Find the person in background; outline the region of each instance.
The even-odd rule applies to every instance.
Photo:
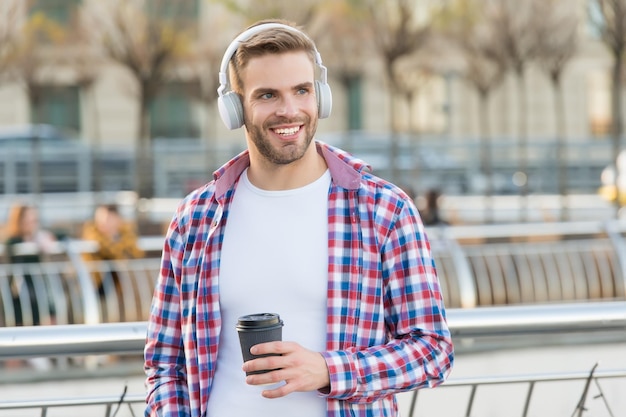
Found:
[[[430,246],[413,200],[397,186],[371,174],[365,164],[338,148],[314,140],[318,119],[329,116],[331,99],[326,73],[312,39],[289,23],[263,21],[247,29],[232,42],[222,60],[218,106],[224,123],[231,129],[243,126],[248,149],[215,171],[213,179],[184,198],[173,217],[164,243],[161,266],[153,298],[144,353],[147,390],[145,416],[201,416],[398,417],[397,393],[440,385],[451,372],[454,354],[440,286]],[[278,312],[284,322],[283,341],[256,344],[250,353],[263,356],[243,363],[235,324],[241,315]],[[245,375],[263,369],[266,373]]]
[[[21,264],[19,271],[15,268],[9,279],[16,326],[30,325],[55,324],[55,307],[49,289],[40,274],[34,275],[29,269],[35,264],[44,261],[46,256],[56,252],[56,246],[57,240],[54,234],[40,227],[38,209],[34,206],[16,202],[10,209],[6,226],[6,232],[5,249],[7,261],[13,264]],[[40,371],[49,371],[52,367],[52,363],[47,357],[30,358],[25,362]],[[10,360],[5,363],[8,368],[17,368],[21,366],[22,361],[16,360]],[[23,305],[23,301],[27,301],[30,306],[30,314],[25,314],[27,306]],[[42,307],[47,307],[49,314],[42,314]],[[43,301],[47,302],[46,306],[39,304]],[[31,320],[25,320],[30,315]]]
[[[142,258],[145,252],[139,247],[137,234],[133,224],[124,220],[117,206],[112,204],[104,204],[96,207],[92,221],[86,222],[83,226],[82,239],[96,243],[95,251],[88,251],[83,254],[84,259],[89,262],[94,269],[93,276],[95,286],[101,299],[101,305],[103,309],[103,316],[107,316],[105,307],[107,294],[114,290],[123,316],[123,303],[120,302],[123,296],[120,274],[118,268],[124,260]]]
[[[425,205],[424,209],[421,213],[424,225],[429,226],[441,226],[449,224],[445,219],[442,218],[440,208],[440,202],[441,194],[439,190],[435,189],[428,189],[425,195]]]
[[[10,208],[7,222],[5,247],[7,262],[14,264],[33,264],[41,262],[45,255],[53,253],[56,247],[56,237],[49,231],[40,228],[38,208],[27,204],[17,203]],[[18,276],[11,276],[11,283],[16,325],[20,326],[25,324],[40,325],[41,321],[40,307],[38,302],[35,281],[31,273],[25,273]],[[32,315],[32,323],[24,323],[23,310],[20,299],[20,295],[24,291],[28,294]],[[28,271],[28,266],[25,266],[25,271]],[[48,299],[47,294],[44,299]],[[42,285],[37,287],[44,288]]]

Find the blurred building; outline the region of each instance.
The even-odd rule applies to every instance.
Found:
[[[76,130],[85,141],[106,145],[130,146],[138,140],[139,108],[135,82],[126,69],[110,60],[102,59],[92,47],[79,47],[80,36],[76,35],[76,41],[45,47],[36,54],[42,59],[33,76],[38,88],[37,101],[29,100],[23,81],[11,77],[0,86],[0,125],[32,123],[35,114],[38,121]],[[241,140],[241,132],[230,132],[225,129],[211,106],[207,106],[197,94],[203,87],[197,74],[217,80],[216,63],[230,40],[247,22],[216,2],[197,0],[185,0],[190,6],[183,17],[200,40],[193,48],[210,49],[212,58],[201,66],[196,62],[176,67],[176,81],[164,81],[149,109],[149,123],[152,137],[175,138],[215,138],[220,141]],[[564,71],[563,84],[567,137],[574,139],[606,138],[611,121],[610,86],[611,56],[588,21],[587,0],[577,0],[580,22],[578,29],[579,47]],[[478,95],[454,69],[437,72],[438,68],[420,73],[423,79],[410,104],[398,105],[393,116],[401,130],[414,133],[456,138],[476,138],[480,136]],[[373,55],[365,58],[360,76],[351,84],[342,83],[336,78],[336,61],[325,59],[334,96],[333,117],[320,123],[320,132],[351,130],[388,131],[391,122],[388,89],[384,79],[381,61]],[[535,63],[529,62],[526,73],[526,91],[528,103],[528,135],[533,138],[554,139],[556,126],[553,104],[553,90],[546,74]],[[509,70],[501,85],[492,93],[489,110],[493,138],[513,140],[518,133],[519,119],[518,87],[514,74]],[[40,13],[64,28],[74,24],[79,6],[96,1],[89,0],[37,0],[29,10],[26,2],[19,1],[21,13],[11,21],[2,23],[7,29]],[[436,2],[416,2],[418,20],[427,21],[429,7]],[[325,50],[320,48],[321,56],[326,57]],[[4,11],[5,21],[11,15]],[[445,49],[436,53],[445,56]],[[8,0],[1,6],[7,8]]]

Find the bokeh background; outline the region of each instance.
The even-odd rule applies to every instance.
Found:
[[[236,34],[259,18],[283,18],[294,22],[307,31],[316,42],[327,69],[334,100],[332,117],[319,123],[318,139],[345,148],[372,165],[374,172],[404,187],[415,196],[420,208],[426,208],[428,194],[436,193],[450,223],[493,223],[581,219],[580,208],[585,209],[584,218],[617,218],[626,199],[626,157],[623,153],[623,51],[626,44],[626,0],[324,0],[279,1],[190,0],[3,0],[0,4],[0,194],[7,200],[19,195],[41,196],[57,193],[93,193],[93,199],[115,199],[139,209],[157,211],[153,199],[178,199],[208,180],[219,165],[245,147],[242,131],[228,131],[218,118],[216,106],[219,67],[224,50]],[[163,200],[159,200],[164,213],[171,213]]]

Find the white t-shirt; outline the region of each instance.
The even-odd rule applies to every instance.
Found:
[[[222,325],[216,372],[208,406],[208,417],[273,417],[280,416],[321,417],[326,416],[326,400],[316,392],[296,392],[279,399],[267,399],[261,396],[261,391],[272,388],[267,386],[253,386],[245,384],[245,373],[240,369],[243,363],[236,326],[238,317],[254,313],[278,313],[284,322],[283,340],[296,342],[309,349],[316,351],[325,351],[328,262],[328,194],[331,178],[328,170],[316,181],[301,188],[282,191],[268,191],[257,188],[249,182],[246,171],[242,175],[234,196],[227,221],[220,262],[219,284]]]

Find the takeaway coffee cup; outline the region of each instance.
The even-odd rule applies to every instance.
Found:
[[[278,341],[282,340],[282,332],[283,322],[278,314],[272,313],[258,313],[239,317],[238,322],[236,327],[238,332],[243,359],[244,362],[257,358],[268,356],[278,356],[276,355],[251,355],[250,348],[257,344],[273,341]],[[269,372],[270,370],[247,372],[247,375],[257,374]]]

